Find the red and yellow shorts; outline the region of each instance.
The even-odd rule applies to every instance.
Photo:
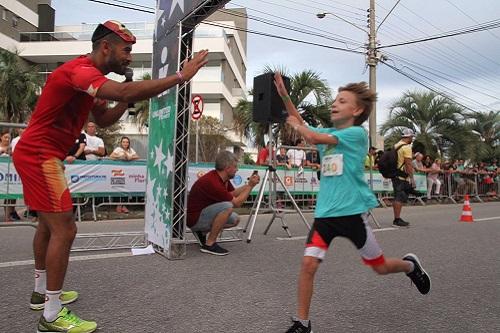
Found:
[[[348,216],[323,218],[315,218],[314,222],[309,234],[306,245],[304,256],[311,256],[323,260],[330,245],[334,238],[338,236],[347,238],[354,244],[359,251],[364,263],[371,266],[382,265],[385,261],[382,251],[374,236],[373,232],[368,223],[366,213]]]
[[[44,156],[44,152],[27,149],[18,145],[15,150],[13,156],[13,161],[16,169],[21,179],[23,187],[23,194],[25,202],[32,210],[44,212],[64,212],[72,210],[72,201],[66,179],[64,173],[64,166],[61,160],[56,157],[50,156]]]

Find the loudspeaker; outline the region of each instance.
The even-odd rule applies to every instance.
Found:
[[[280,97],[274,84],[274,73],[270,72],[261,75],[254,78],[253,91],[253,102],[252,117],[254,122],[263,123],[280,123],[285,122],[288,114],[283,101],[281,97]],[[283,75],[283,80],[286,88],[290,92],[290,79]]]

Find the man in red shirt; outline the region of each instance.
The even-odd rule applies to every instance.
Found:
[[[258,165],[268,165],[268,161],[270,148],[270,142],[267,142],[266,146],[264,147],[259,151],[256,163]]]
[[[35,286],[30,305],[32,309],[45,309],[38,323],[38,332],[75,332],[84,333],[96,331],[96,322],[82,320],[62,305],[75,301],[79,293],[62,291],[70,250],[77,230],[72,211],[72,201],[64,174],[63,160],[79,135],[91,111],[97,124],[102,127],[109,126],[118,120],[126,110],[129,102],[139,101],[155,96],[176,85],[191,79],[201,67],[206,64],[208,51],[203,50],[185,64],[181,72],[161,79],[136,82],[125,82],[121,83],[108,79],[105,75],[111,72],[123,75],[132,61],[131,52],[136,38],[124,25],[116,21],[107,21],[96,28],[92,37],[92,52],[65,63],[56,69],[49,77],[43,89],[30,122],[15,150],[13,161],[22,181],[24,198],[29,207],[38,212],[39,222],[34,238],[35,276]],[[114,108],[107,108],[105,100],[111,100],[119,102]]]
[[[249,178],[248,183],[236,189],[232,185],[230,180],[234,178],[238,169],[238,159],[233,153],[226,151],[222,151],[216,156],[215,163],[215,169],[202,176],[193,185],[188,195],[187,212],[187,225],[197,236],[202,244],[200,251],[206,253],[222,256],[229,253],[227,250],[219,246],[216,242],[217,238],[224,229],[236,226],[239,222],[239,216],[233,210],[234,207],[240,207],[247,199],[253,187],[259,183],[260,177],[255,173]],[[207,239],[205,241],[205,234],[209,232]]]

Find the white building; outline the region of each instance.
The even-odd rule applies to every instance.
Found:
[[[0,0],[0,9],[2,16],[0,20],[0,48],[18,51],[20,56],[27,61],[40,67],[43,74],[48,75],[61,64],[77,56],[91,52],[91,36],[98,23],[66,26],[54,26],[54,19],[57,14],[52,8],[50,0]],[[202,24],[195,31],[193,46],[195,52],[202,49],[209,49],[209,63],[196,75],[192,84],[192,94],[200,94],[204,100],[204,114],[219,119],[224,127],[231,128],[233,121],[233,110],[240,99],[246,97],[247,41],[246,32]],[[134,70],[134,79],[140,79],[143,74],[151,71],[153,23],[132,23],[122,22],[137,36],[137,42],[133,48],[133,62],[131,66]],[[228,26],[247,29],[247,20],[243,17],[218,12],[207,19]],[[147,129],[143,134],[124,116],[122,133],[136,139],[147,134]],[[237,145],[243,141],[232,131],[228,131],[227,136]],[[124,78],[111,73],[109,77],[119,80]],[[231,9],[246,14],[245,9]]]

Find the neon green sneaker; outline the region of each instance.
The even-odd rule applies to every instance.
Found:
[[[40,310],[44,309],[45,299],[45,294],[43,294],[33,291],[31,296],[30,307],[33,310]],[[61,304],[64,305],[71,303],[77,300],[78,296],[79,296],[78,292],[74,291],[62,291],[61,295],[60,296]]]
[[[96,323],[92,321],[86,321],[81,319],[73,313],[67,308],[63,307],[58,314],[57,318],[52,322],[47,322],[43,316],[39,319],[37,333],[55,333],[59,332],[68,333],[90,333],[95,331],[97,327]]]

